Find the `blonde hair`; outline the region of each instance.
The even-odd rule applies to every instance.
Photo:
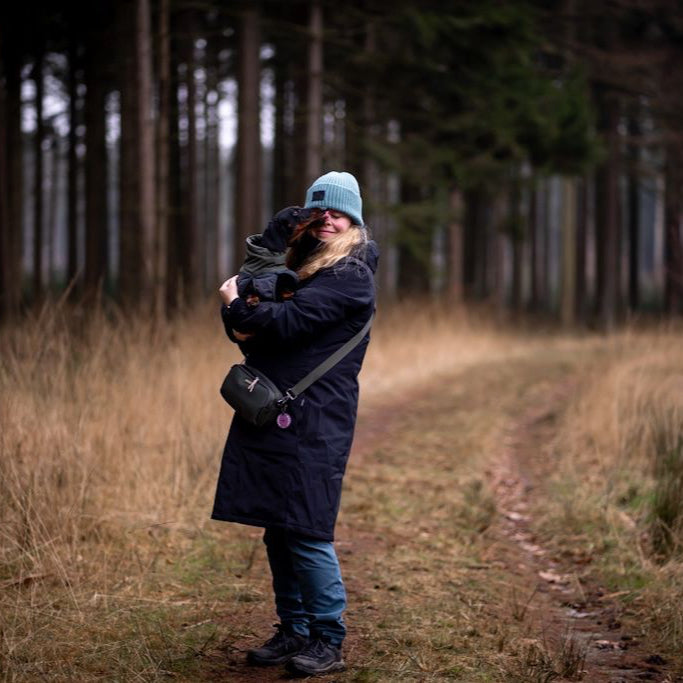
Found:
[[[351,254],[359,247],[367,244],[368,238],[366,230],[356,225],[351,225],[349,229],[328,238],[306,258],[302,265],[296,270],[300,280],[313,276],[319,269],[332,267]]]

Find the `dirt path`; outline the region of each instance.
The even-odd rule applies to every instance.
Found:
[[[499,505],[499,515],[492,531],[500,537],[499,557],[520,576],[524,588],[519,610],[528,610],[535,625],[536,636],[529,639],[529,655],[532,659],[538,645],[547,645],[560,654],[558,665],[565,667],[566,680],[583,680],[592,683],[622,683],[645,680],[663,682],[675,680],[667,671],[666,661],[643,641],[636,624],[627,624],[615,599],[586,570],[586,563],[591,559],[568,551],[560,559],[556,549],[544,547],[533,532],[534,509],[544,496],[543,481],[552,472],[553,464],[547,447],[554,435],[555,417],[576,387],[564,380],[537,398],[520,417],[510,421],[505,430],[502,449],[491,478]]]
[[[547,367],[533,370],[489,368],[463,374],[437,397],[431,387],[362,412],[359,419],[343,509],[337,529],[337,543],[349,595],[348,621],[352,626],[345,645],[345,657],[352,667],[329,681],[453,680],[464,681],[495,680],[529,683],[556,680],[581,680],[590,683],[626,683],[632,681],[674,681],[664,661],[620,611],[617,601],[591,577],[585,557],[543,546],[534,534],[534,510],[544,503],[544,481],[553,467],[545,448],[554,436],[556,415],[576,388],[568,371],[557,371],[551,379]],[[228,618],[242,623],[241,634],[222,644],[219,655],[207,658],[206,678],[233,681],[273,681],[287,678],[281,668],[255,669],[244,666],[244,650],[255,646],[268,633],[274,617],[264,578],[260,578],[264,598]],[[476,480],[459,508],[452,499],[470,484],[453,461],[485,442],[484,434],[492,431],[496,451],[485,474],[496,504],[488,503]],[[463,431],[484,418],[496,424],[493,431],[487,422],[458,446]],[[516,670],[508,675],[510,660],[501,655],[514,641]],[[502,599],[499,586],[504,586],[513,596]],[[475,453],[467,470],[478,467]]]

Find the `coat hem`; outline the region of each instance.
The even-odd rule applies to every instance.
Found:
[[[241,524],[265,528],[270,527],[282,528],[296,532],[309,537],[321,540],[334,542],[334,535],[317,530],[285,522],[267,522],[262,520],[234,515],[224,514],[214,511],[210,518],[219,521],[239,523]]]

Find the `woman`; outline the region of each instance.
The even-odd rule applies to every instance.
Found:
[[[369,339],[368,335],[350,353],[293,401],[287,409],[292,419],[287,429],[273,425],[258,429],[235,415],[225,446],[212,518],[265,527],[264,539],[273,580],[276,608],[280,621],[276,634],[260,648],[248,651],[247,662],[262,666],[286,663],[292,674],[314,675],[343,669],[341,647],[346,631],[342,615],[346,605],[346,596],[333,541],[343,478],[354,431],[358,397],[357,378]],[[236,276],[224,282],[219,291],[224,302],[222,313],[229,337],[238,341],[251,366],[259,369],[283,390],[290,388],[361,330],[374,311],[375,299],[373,275],[378,261],[377,247],[363,226],[362,201],[357,181],[350,173],[333,171],[318,178],[307,191],[305,209],[293,214],[308,219],[299,224],[288,223],[287,266],[298,274],[299,286],[293,298],[282,301],[261,301],[254,307],[238,296]]]

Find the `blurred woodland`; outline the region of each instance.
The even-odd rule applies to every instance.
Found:
[[[245,235],[261,231],[270,215],[283,206],[302,203],[309,182],[327,169],[350,170],[360,179],[368,224],[383,253],[378,290],[386,300],[425,293],[452,303],[485,301],[501,312],[542,312],[569,326],[588,325],[609,329],[636,313],[683,314],[683,5],[673,0],[519,0],[405,1],[367,0],[339,3],[317,0],[262,1],[102,0],[97,2],[26,0],[3,4],[0,13],[0,315],[7,321],[56,296],[90,302],[115,301],[121,308],[160,318],[196,304],[239,268]]]

